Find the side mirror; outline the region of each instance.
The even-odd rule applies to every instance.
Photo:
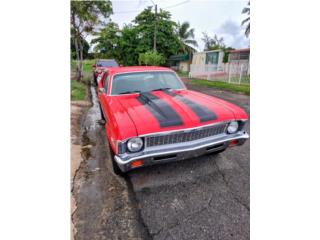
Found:
[[[95,68],[96,66],[96,64],[93,64],[92,67]]]
[[[105,93],[105,88],[101,87],[100,89],[99,87],[99,92],[101,93]]]
[[[121,64],[118,66],[123,67],[123,65]]]

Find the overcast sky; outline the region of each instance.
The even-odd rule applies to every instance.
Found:
[[[216,33],[219,37],[223,37],[227,46],[231,46],[235,48],[245,48],[249,46],[249,39],[246,38],[244,34],[244,27],[241,26],[241,22],[246,16],[240,12],[246,6],[248,1],[236,0],[156,0],[112,0],[113,9],[114,13],[111,17],[112,21],[116,22],[121,27],[126,23],[130,23],[135,17],[140,12],[147,6],[153,6],[152,1],[158,5],[158,9],[162,8],[170,12],[174,21],[188,21],[195,30],[195,36],[199,46],[198,50],[202,51],[204,44],[202,40],[202,32],[207,32],[211,37]]]

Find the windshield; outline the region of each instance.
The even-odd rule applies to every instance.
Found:
[[[184,87],[182,83],[173,72],[167,72],[163,71],[161,72],[150,72],[128,73],[115,75],[113,78],[111,94],[115,95],[120,94],[134,92],[148,92],[153,90],[162,89],[183,89]]]
[[[118,65],[116,61],[114,60],[99,60],[97,63],[97,67],[118,67]]]

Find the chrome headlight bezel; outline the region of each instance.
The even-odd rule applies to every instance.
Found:
[[[231,121],[228,125],[226,130],[228,134],[232,134],[236,133],[239,129],[239,122],[237,121]]]
[[[126,146],[127,144],[127,148],[129,152],[138,152],[142,150],[143,148],[144,142],[143,144],[143,139],[139,137],[136,137],[132,138],[128,140]]]

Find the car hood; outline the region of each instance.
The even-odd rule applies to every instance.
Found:
[[[146,93],[115,96],[136,127],[137,135],[142,135],[151,133],[197,127],[223,121],[228,121],[240,118],[243,119],[248,117],[243,110],[234,105],[219,99],[200,93],[188,90],[176,90],[172,91],[155,91]]]

